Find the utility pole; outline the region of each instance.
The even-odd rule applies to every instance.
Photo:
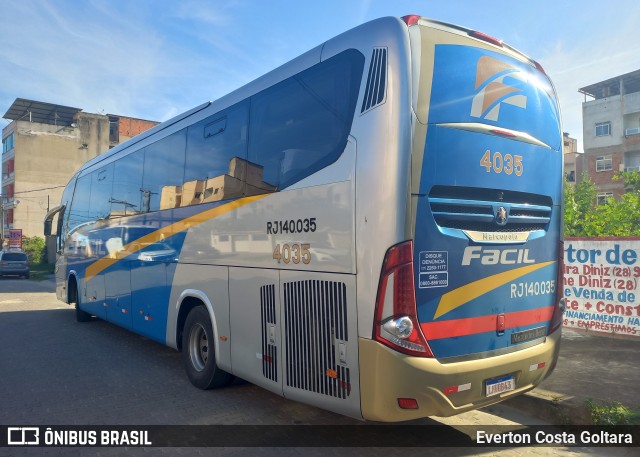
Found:
[[[4,214],[5,213],[4,206],[4,200],[5,200],[4,196],[0,195],[0,231],[1,235],[0,240],[0,251],[3,250],[5,237],[4,223],[5,219]]]

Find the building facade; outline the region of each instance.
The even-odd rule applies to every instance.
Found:
[[[635,71],[581,88],[579,91],[585,95],[585,101],[582,106],[583,114],[584,167],[598,189],[598,203],[604,203],[607,198],[618,197],[625,193],[624,182],[612,179],[616,173],[622,171],[640,170],[640,70]]]
[[[116,145],[158,124],[157,122],[112,115],[86,113],[77,108],[34,101],[18,98],[11,106],[3,118],[13,121],[2,130],[2,208],[3,230],[6,239],[10,228],[22,229],[23,236],[43,236],[43,221],[48,210],[58,205],[67,182],[83,163]]]
[[[563,137],[563,157],[565,182],[571,185],[575,185],[577,177],[582,173],[582,154],[577,151],[577,139],[570,137],[569,133],[564,132]]]

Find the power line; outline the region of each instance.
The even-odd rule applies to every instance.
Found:
[[[60,185],[62,186],[57,186],[45,188],[29,190],[28,191],[14,192],[14,195],[23,194],[41,191],[48,190],[56,189],[59,188],[63,188],[67,186],[65,185]]]

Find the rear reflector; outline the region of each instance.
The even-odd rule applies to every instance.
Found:
[[[398,404],[400,408],[405,409],[419,409],[418,404],[416,399],[410,398],[398,398]]]
[[[457,393],[463,391],[470,390],[471,386],[471,383],[466,383],[466,384],[454,386],[447,387],[443,389],[443,393],[446,395],[452,394],[453,393]]]
[[[539,362],[541,363],[534,364],[529,367],[529,371],[535,371],[539,369],[541,369],[545,367],[545,362]]]

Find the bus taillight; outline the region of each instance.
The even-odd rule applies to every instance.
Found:
[[[559,245],[558,264],[558,269],[556,283],[556,300],[553,313],[549,327],[548,335],[559,329],[562,323],[565,306],[565,301],[562,294],[563,286],[564,262],[564,242],[560,241]]]
[[[402,17],[402,19],[409,27],[418,23],[420,19],[420,15],[406,15]]]
[[[469,30],[468,35],[474,38],[482,40],[488,42],[497,46],[501,47],[504,45],[503,44],[502,40],[496,38],[481,32],[477,31],[470,31]]]
[[[538,62],[534,60],[533,62],[536,68],[537,69],[542,73],[546,75],[546,73],[544,69],[539,62]]]
[[[377,341],[393,349],[405,354],[426,357],[434,357],[418,324],[415,296],[415,290],[413,260],[413,241],[407,241],[392,247],[386,253],[381,273],[376,303],[374,333],[373,337]]]

